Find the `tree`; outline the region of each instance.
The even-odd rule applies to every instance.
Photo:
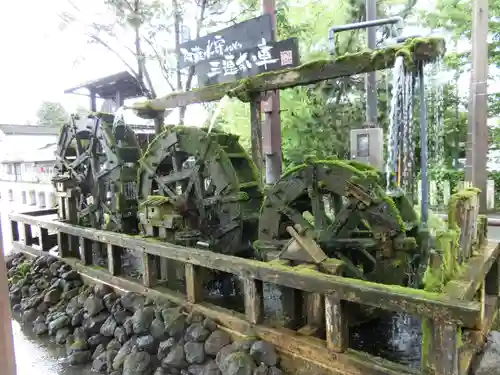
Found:
[[[46,126],[61,126],[68,122],[69,118],[69,115],[61,103],[57,102],[43,101],[37,111],[38,124]]]

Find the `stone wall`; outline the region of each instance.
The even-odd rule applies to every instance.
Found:
[[[57,344],[65,346],[69,363],[73,365],[91,364],[92,371],[117,375],[277,375],[284,374],[279,368],[279,358],[273,345],[255,338],[233,341],[230,335],[204,316],[187,312],[171,304],[160,304],[134,293],[118,295],[109,287],[102,285],[88,286],[83,284],[78,273],[62,262],[50,256],[27,258],[19,253],[5,258],[8,270],[10,299],[14,315],[19,317],[24,325],[29,325],[37,335],[50,335]]]

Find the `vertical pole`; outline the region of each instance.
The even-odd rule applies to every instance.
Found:
[[[487,40],[488,32],[488,0],[474,0],[472,3],[473,8],[472,23],[472,67],[471,90],[473,94],[471,111],[472,115],[472,165],[471,181],[473,185],[481,190],[479,201],[480,212],[485,213],[487,209],[487,193],[486,189],[487,179],[487,171],[486,171],[488,147],[488,132],[487,121],[488,113],[487,93],[488,59],[488,44]]]
[[[376,72],[371,72],[366,74],[365,80],[366,96],[367,100],[366,107],[366,125],[370,127],[375,127],[377,123],[377,102],[376,79]],[[366,0],[366,21],[376,20],[377,16],[376,11],[376,0]],[[372,49],[376,49],[376,27],[367,27],[367,36],[368,48]]]
[[[280,177],[282,169],[282,154],[281,135],[280,112],[280,101],[279,90],[274,90],[267,93],[267,100],[261,104],[264,111],[264,119],[262,128],[263,142],[263,151],[265,159],[266,175],[266,184],[274,184]],[[277,37],[276,10],[276,0],[262,0],[262,6],[263,14],[270,14],[272,22],[274,41]]]
[[[0,315],[2,318],[2,322],[0,330],[0,368],[3,368],[2,373],[6,375],[16,375],[16,369],[14,349],[12,327],[11,321],[12,319],[10,307],[10,303],[8,293],[8,284],[5,260],[0,266]],[[3,245],[3,237],[1,221],[1,216],[0,219],[0,248],[2,252],[2,256],[4,257],[3,250],[5,247]]]
[[[423,62],[420,62],[418,74],[419,78],[420,109],[420,129],[421,151],[421,177],[422,181],[421,196],[421,221],[423,228],[427,228],[428,215],[429,195],[428,189],[429,189],[427,162],[428,164],[428,135],[427,110],[425,98],[425,88]]]

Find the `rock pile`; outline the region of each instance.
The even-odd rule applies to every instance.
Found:
[[[158,304],[137,294],[129,293],[122,296],[115,294],[111,288],[101,285],[90,287],[83,285],[78,273],[69,266],[49,256],[27,259],[23,255],[17,254],[6,259],[8,271],[10,299],[13,311],[19,313],[22,323],[31,326],[37,335],[47,334],[53,337],[55,342],[66,347],[69,364],[78,365],[92,362],[92,371],[118,375],[280,375],[279,359],[273,346],[264,341],[248,339],[232,342],[231,337],[208,318],[193,313],[187,314],[180,308],[173,305]]]

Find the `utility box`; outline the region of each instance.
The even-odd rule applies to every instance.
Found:
[[[351,130],[350,137],[350,141],[351,159],[369,164],[381,170],[384,168],[383,147],[384,145],[383,128],[367,128],[365,129],[359,129]]]

